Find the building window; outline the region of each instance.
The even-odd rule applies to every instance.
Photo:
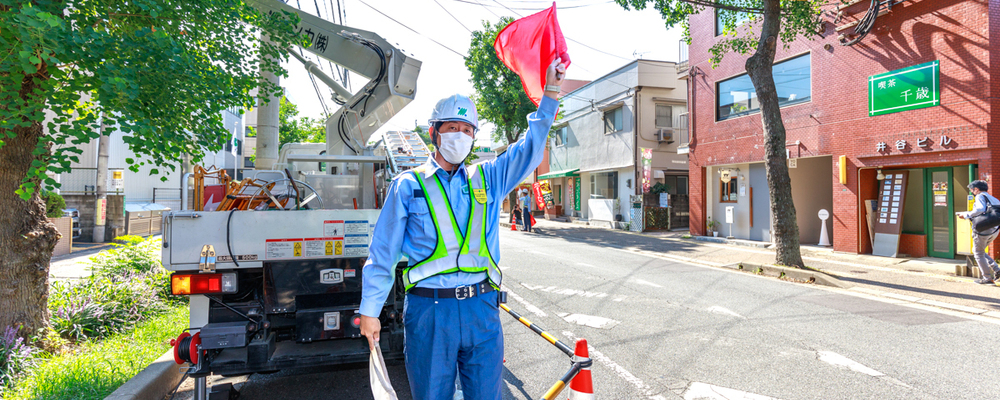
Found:
[[[556,147],[563,146],[567,143],[568,126],[563,126],[556,129],[555,134],[554,141]]]
[[[590,175],[591,193],[590,198],[595,199],[616,199],[618,196],[618,172],[608,172],[606,173],[596,173]]]
[[[720,202],[725,203],[737,203],[737,189],[738,187],[737,182],[737,178],[733,177],[729,182],[721,182],[720,191]]]
[[[672,121],[672,107],[668,105],[657,104],[655,107],[655,127],[663,127],[665,128],[673,126]]]
[[[811,96],[810,54],[801,56],[778,63],[773,66],[773,75],[779,100],[779,107],[809,101]],[[717,83],[717,121],[747,115],[759,111],[759,105],[753,85],[748,74],[738,76]]]
[[[684,195],[688,195],[688,181],[686,176],[671,176],[669,175],[664,177],[664,183],[669,187],[668,194]]]
[[[735,17],[735,21],[734,26],[739,27],[743,23],[750,19],[750,13],[736,11],[716,9],[716,30],[715,35],[717,36],[722,35],[725,27],[725,19]]]
[[[622,130],[622,126],[623,116],[622,118],[623,107],[617,107],[616,109],[610,110],[604,112],[604,131],[606,134],[616,132]]]

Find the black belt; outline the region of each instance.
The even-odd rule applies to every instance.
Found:
[[[491,292],[496,289],[486,280],[485,280],[476,284],[454,288],[444,289],[434,289],[418,287],[411,288],[407,293],[422,297],[433,298],[454,298],[460,300],[473,297]]]

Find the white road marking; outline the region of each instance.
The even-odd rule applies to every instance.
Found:
[[[508,295],[516,301],[524,305],[525,309],[540,317],[547,317],[547,314],[539,308],[529,303],[522,298],[511,291],[507,288],[503,289],[508,293]]]
[[[886,375],[836,353],[825,351],[818,351],[819,360],[838,367],[845,367],[853,371],[869,375],[875,377],[880,377]]]
[[[558,316],[570,323],[601,329],[610,329],[619,324],[619,321],[601,317],[578,314],[559,313]]]
[[[717,267],[725,266],[725,264],[705,260],[701,260],[687,257],[674,256],[658,253],[645,251],[635,247],[619,248],[609,247],[607,248],[633,254],[637,254],[650,257],[664,259],[677,262],[682,262],[702,266],[707,265]]]
[[[588,267],[591,267],[596,268],[595,266],[585,263],[581,263],[579,262],[575,264]]]
[[[603,354],[588,344],[588,350],[590,358],[608,367],[626,381],[634,386],[644,395],[651,400],[666,400],[663,396],[655,395],[652,389],[641,380]],[[574,342],[576,338],[572,332],[566,331],[562,331],[563,335]]]
[[[521,285],[526,288],[533,291],[539,291],[570,296],[576,296],[592,298],[603,298],[608,296],[608,293],[592,292],[581,290],[562,288],[555,286],[551,286],[545,287],[541,285],[535,285],[527,284],[522,282]]]
[[[699,400],[703,399],[720,400],[777,400],[776,398],[750,393],[738,390],[721,387],[699,382],[693,382],[684,393],[684,400]]]
[[[709,308],[708,307],[708,311],[713,313],[720,314],[728,315],[743,319],[747,318],[733,311],[723,307],[719,306],[713,306]]]
[[[658,288],[664,287],[660,285],[655,283],[636,278],[631,281],[633,282],[642,285],[650,286]]]

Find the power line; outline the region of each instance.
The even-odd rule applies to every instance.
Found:
[[[613,1],[605,1],[596,3],[575,5],[565,6],[560,6],[559,9],[566,9],[581,8],[605,4],[613,3]],[[513,12],[513,10],[534,11],[539,11],[544,10],[550,7],[538,6],[540,7],[518,7],[512,8],[502,5],[501,6]],[[482,4],[474,2],[467,0],[454,0],[454,1],[471,4]]]
[[[435,3],[457,22],[471,34],[473,31],[466,26],[440,3],[438,0],[434,0]]]
[[[567,36],[564,36],[566,40],[568,40],[590,49],[607,55],[631,61],[632,59],[627,58],[623,57],[610,53],[595,48],[573,39]],[[519,13],[501,3],[497,0],[493,0],[494,2],[510,11],[519,17],[524,17]],[[455,0],[458,1],[465,1],[463,0]]]
[[[380,14],[413,32],[454,53],[460,57],[464,59],[465,56],[453,49],[429,37],[424,35],[410,27],[395,19],[391,17],[362,0],[357,0],[361,3]]]

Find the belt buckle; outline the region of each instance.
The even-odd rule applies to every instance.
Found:
[[[468,286],[460,286],[455,289],[455,296],[457,300],[463,300],[474,296],[473,289],[476,285],[470,285]]]

